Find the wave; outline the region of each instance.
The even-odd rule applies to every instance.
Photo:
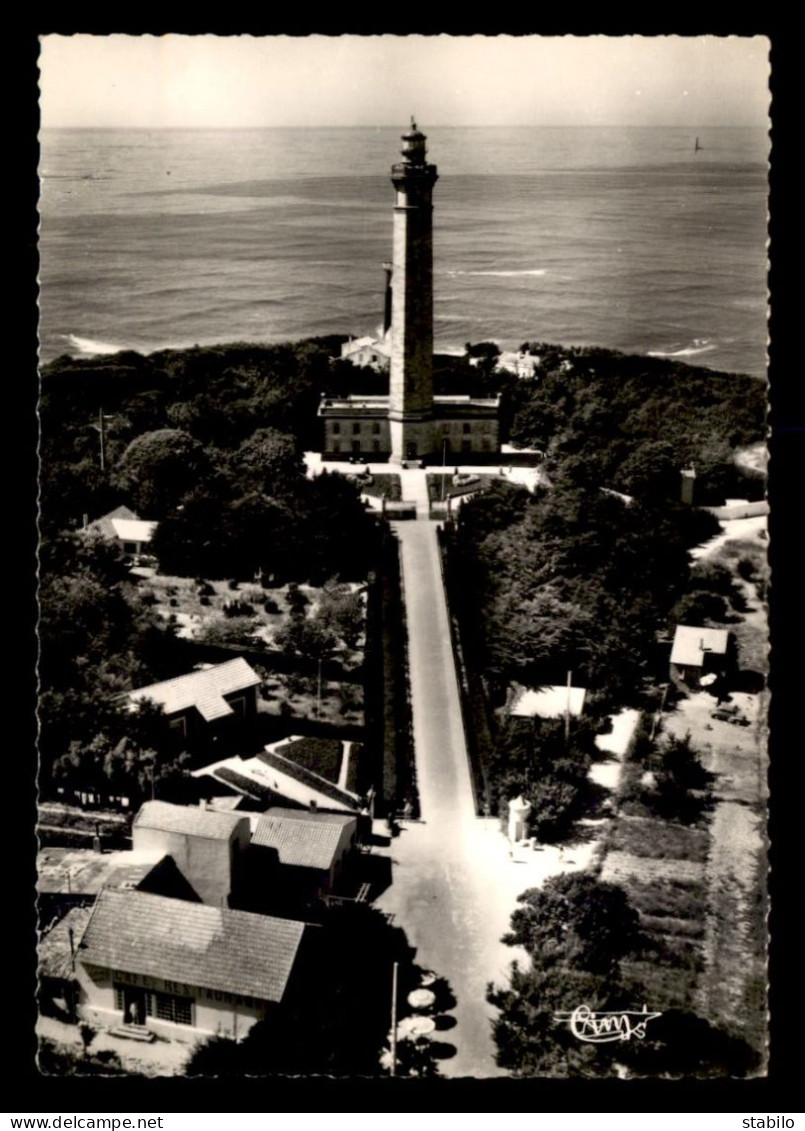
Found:
[[[73,349],[77,350],[82,355],[87,356],[110,355],[118,353],[127,348],[126,346],[97,341],[72,334],[62,335]]]
[[[547,273],[547,269],[526,269],[522,270],[483,270],[469,271],[457,270],[445,272],[449,276],[458,276],[462,275],[477,276],[513,277],[524,276],[543,276]]]
[[[661,350],[651,350],[647,351],[647,356],[658,357],[677,357],[694,356],[717,350],[718,346],[705,339],[694,339],[693,345],[674,350],[663,351]]]

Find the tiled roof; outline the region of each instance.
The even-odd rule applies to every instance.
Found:
[[[275,806],[269,809],[266,815],[273,817],[290,818],[299,821],[315,823],[329,823],[342,828],[356,821],[356,817],[349,814],[322,811],[320,810],[314,811],[307,809],[298,809]]]
[[[98,898],[76,956],[80,961],[101,967],[186,983],[192,986],[251,996],[266,1001],[281,1002],[305,928],[300,922],[205,905],[142,892],[103,891]]]
[[[567,685],[551,685],[539,689],[521,688],[516,692],[511,704],[510,713],[515,716],[534,717],[549,719],[563,716],[568,708],[570,716],[581,716],[587,689],[572,686],[568,691]]]
[[[134,830],[146,828],[213,839],[229,839],[238,825],[246,819],[243,814],[215,811],[197,806],[184,806],[156,800],[144,802],[134,821]]]
[[[207,722],[235,713],[223,697],[260,684],[260,678],[242,656],[200,671],[195,671],[178,677],[129,692],[129,699],[135,703],[147,698],[161,705],[168,715],[195,707]]]
[[[274,809],[260,818],[252,838],[252,844],[277,849],[281,864],[322,870],[327,871],[333,865],[344,828],[348,824],[355,824],[355,819],[346,817],[336,821],[326,820],[327,815],[301,811],[297,813],[291,810]]]
[[[728,640],[728,630],[678,625],[676,629],[671,656],[671,663],[683,666],[702,666],[705,652],[721,655],[726,655]]]
[[[45,934],[41,935],[38,951],[40,976],[63,979],[70,978],[73,973],[69,931],[73,930],[73,945],[77,947],[92,911],[92,907],[74,907]]]

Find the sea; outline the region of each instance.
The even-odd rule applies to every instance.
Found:
[[[40,139],[40,359],[44,363],[66,353],[75,357],[239,341],[273,343],[332,333],[375,334],[382,318],[385,277],[382,264],[391,258],[393,193],[389,167],[399,158],[401,128],[288,128],[213,130],[43,130]],[[765,129],[699,127],[443,127],[423,125],[439,176],[434,192],[434,347],[441,352],[462,352],[466,343],[492,339],[508,350],[528,341],[591,345],[674,358],[713,368],[765,377],[767,337],[767,182],[769,139]]]

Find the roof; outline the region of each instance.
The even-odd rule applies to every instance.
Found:
[[[125,505],[121,505],[98,519],[87,525],[84,530],[98,532],[106,538],[116,538],[120,536],[115,527],[115,522],[120,520],[127,521],[139,521],[137,515]]]
[[[582,715],[586,689],[572,686],[568,691],[567,685],[551,685],[536,689],[521,687],[515,692],[510,709],[511,715],[525,717],[554,718],[564,716],[569,704],[569,714],[574,717]]]
[[[134,703],[149,699],[161,705],[168,715],[194,707],[207,722],[235,713],[223,697],[256,686],[261,682],[259,677],[242,656],[232,660],[130,692],[129,699]]]
[[[705,653],[720,655],[726,655],[728,640],[728,630],[679,625],[676,629],[671,656],[671,663],[683,666],[702,666]]]
[[[328,800],[351,809],[357,809],[361,799],[355,794],[340,788],[320,775],[277,753],[275,748],[268,747],[256,756],[258,762],[275,770],[303,786],[316,792]]]
[[[292,736],[272,745],[272,751],[289,759],[297,765],[307,769],[337,784],[344,755],[345,742],[339,738],[328,738],[309,736]]]
[[[345,828],[356,825],[356,819],[345,815],[317,813],[276,808],[259,818],[252,837],[252,844],[277,849],[280,863],[285,865],[328,870],[333,865]]]
[[[148,521],[135,519],[113,518],[110,521],[116,535],[121,541],[142,542],[149,542],[158,524],[154,521]]]
[[[72,956],[70,946],[70,929],[73,933],[73,945],[77,946],[92,913],[92,907],[74,907],[45,933],[41,934],[38,951],[40,976],[61,979],[69,979],[73,972]]]
[[[135,891],[103,891],[98,898],[76,955],[82,963],[185,983],[203,988],[251,996],[266,1001],[281,1002],[304,932],[304,923],[222,908]]]
[[[246,818],[243,814],[210,810],[197,806],[183,806],[157,800],[144,802],[134,821],[134,829],[150,829],[211,839],[220,839],[229,840],[235,830]]]

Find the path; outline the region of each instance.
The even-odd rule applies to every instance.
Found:
[[[476,819],[462,723],[459,695],[441,575],[435,522],[418,521],[393,524],[400,542],[405,593],[414,735],[422,821],[404,823],[388,851],[394,865],[394,882],[379,898],[376,906],[393,916],[416,951],[415,962],[447,978],[456,998],[456,1027],[439,1036],[457,1048],[456,1056],[440,1061],[444,1076],[496,1077],[506,1074],[495,1065],[491,1021],[496,1012],[484,1000],[488,982],[503,983],[511,960],[525,957],[524,952],[500,944],[519,894],[559,872],[588,866],[594,845],[583,845],[569,854],[550,847],[538,852],[522,851],[512,859],[497,821]]]

